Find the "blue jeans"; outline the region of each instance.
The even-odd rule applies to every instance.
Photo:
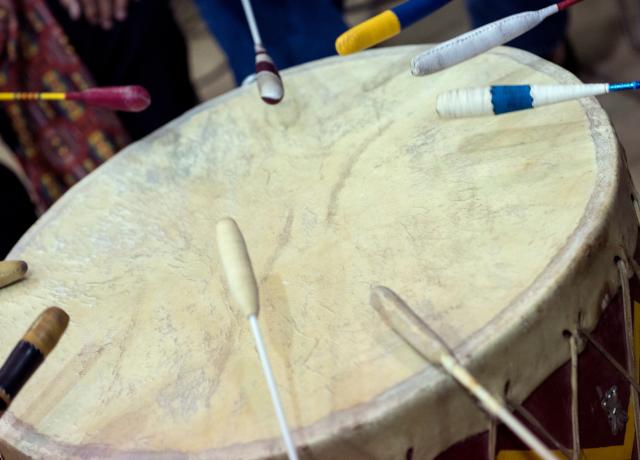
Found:
[[[331,0],[253,0],[252,4],[262,39],[267,50],[277,66],[281,69],[335,54],[334,41],[347,28],[336,2]],[[240,0],[195,0],[204,20],[224,51],[237,82],[241,82],[248,75],[255,72],[255,56],[253,43]]]
[[[546,19],[538,26],[529,32],[509,43],[508,45],[523,49],[544,57],[549,57],[557,47],[565,38],[568,21],[568,17],[566,11],[554,15]],[[472,24],[474,28],[510,15],[525,11],[541,9],[554,3],[554,0],[466,0],[467,7],[471,18]]]
[[[334,41],[347,28],[336,0],[253,0],[252,4],[264,44],[279,68],[284,68],[335,54]],[[203,18],[223,49],[237,82],[254,72],[255,62],[253,45],[240,0],[195,0]],[[548,58],[564,38],[567,25],[567,14],[563,12],[547,19],[538,27],[509,44]],[[466,0],[473,27],[477,27],[509,15],[529,10],[536,10],[551,4],[554,0]]]

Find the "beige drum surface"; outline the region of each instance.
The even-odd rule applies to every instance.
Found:
[[[452,88],[487,84],[575,82],[571,75],[524,52],[501,48],[448,71],[424,78],[411,77],[408,65],[417,48],[396,48],[325,60],[285,72],[286,98],[278,107],[264,105],[254,87],[240,89],[206,104],[129,148],[75,187],[32,228],[10,255],[28,261],[32,272],[27,280],[0,292],[1,356],[5,356],[35,315],[46,306],[58,305],[70,312],[71,324],[58,347],[25,388],[0,425],[0,435],[24,453],[38,457],[123,457],[137,452],[141,458],[182,458],[182,453],[204,458],[262,458],[282,451],[273,411],[246,319],[230,303],[216,248],[215,224],[223,216],[233,216],[243,230],[261,288],[260,320],[288,416],[301,445],[327,441],[337,432],[385,418],[397,401],[414,393],[396,391],[410,383],[426,388],[444,379],[390,331],[368,304],[370,285],[385,284],[403,296],[452,345],[470,357],[499,340],[499,332],[488,326],[525,292],[563,250],[578,254],[577,247],[566,248],[581,224],[594,189],[604,181],[603,201],[612,199],[607,168],[617,169],[616,143],[604,114],[593,100],[572,102],[507,116],[455,121],[438,119],[435,110],[436,95]],[[560,363],[541,363],[543,374]]]

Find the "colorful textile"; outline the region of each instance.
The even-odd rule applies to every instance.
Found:
[[[18,145],[15,151],[32,187],[34,200],[40,212],[45,210],[70,187],[114,154],[129,142],[128,136],[114,113],[70,101],[52,102],[39,101],[35,102],[5,102],[0,108],[5,111],[17,136]],[[78,58],[64,33],[49,10],[44,0],[0,0],[0,91],[46,91],[65,92],[85,89],[94,85],[91,77]]]

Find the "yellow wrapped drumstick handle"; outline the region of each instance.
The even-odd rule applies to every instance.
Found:
[[[401,32],[401,25],[397,16],[392,11],[387,10],[353,27],[338,37],[335,43],[336,52],[341,55],[348,55],[371,47],[395,36]]]

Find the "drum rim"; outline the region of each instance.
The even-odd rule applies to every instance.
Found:
[[[596,169],[594,185],[580,220],[563,245],[550,262],[529,285],[488,322],[460,343],[454,350],[466,365],[481,360],[503,341],[504,337],[494,336],[489,342],[487,331],[507,327],[548,294],[548,282],[572,271],[568,267],[584,257],[580,248],[587,242],[594,241],[609,224],[592,217],[603,214],[613,206],[621,180],[618,175],[622,162],[618,149],[612,155],[604,148],[617,142],[607,114],[594,97],[579,100],[590,123],[592,137],[595,125],[605,131],[605,138],[599,141],[595,139]],[[345,433],[357,431],[367,425],[375,424],[406,407],[422,395],[455,386],[453,382],[432,366],[426,366],[424,370],[379,394],[367,402],[333,412],[311,424],[294,430],[300,452],[308,446],[326,445],[338,438],[349,438]],[[26,453],[33,447],[23,441],[20,447],[10,443],[9,439],[21,439],[20,433],[31,433],[40,439],[39,451],[51,454],[63,453],[69,455],[95,454],[114,456],[125,454],[129,458],[163,458],[174,453],[192,458],[225,459],[238,456],[248,459],[258,459],[264,456],[285,455],[279,437],[254,440],[246,443],[222,446],[196,452],[128,450],[94,443],[86,444],[73,444],[55,440],[33,429],[9,412],[4,417],[12,427],[2,444],[9,443],[12,448]],[[498,47],[487,53],[513,60],[564,83],[581,83],[579,79],[565,69],[525,51],[509,47]],[[94,172],[121,157],[140,143],[152,141],[175,129],[186,120],[255,88],[251,86],[237,88],[201,104],[145,137],[128,146],[117,155],[97,168]],[[280,72],[286,77],[333,64],[339,60],[357,61],[373,56],[387,55],[400,57],[404,54],[410,55],[434,45],[405,45],[368,50],[348,57],[333,56],[290,68]],[[93,172],[69,189],[74,193],[67,193],[51,207],[43,217],[26,232],[6,258],[15,258],[42,227],[61,213],[78,192],[92,183]]]

